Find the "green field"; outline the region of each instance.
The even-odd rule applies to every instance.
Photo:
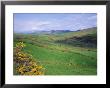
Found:
[[[36,60],[37,61],[45,68],[45,75],[96,75],[97,73],[97,46],[96,42],[97,38],[97,32],[96,28],[90,28],[92,29],[88,29],[80,31],[63,33],[47,34],[14,34],[14,45],[19,42],[22,41],[26,46],[23,50],[23,51],[32,55]]]

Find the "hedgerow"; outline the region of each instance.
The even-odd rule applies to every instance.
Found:
[[[26,46],[23,42],[19,42],[19,44],[18,42],[14,48],[14,68],[16,73],[20,75],[44,75],[44,69],[40,64],[39,66],[39,62],[38,64],[33,57],[31,57],[33,56],[25,52],[23,52],[23,48]]]

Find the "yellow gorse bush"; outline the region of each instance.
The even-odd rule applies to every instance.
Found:
[[[25,44],[22,42],[20,42],[16,44],[16,47],[21,48],[25,47]]]
[[[20,43],[17,43],[15,48],[14,49],[14,68],[17,74],[22,75],[43,75],[44,73],[44,68],[36,62],[32,56],[32,55],[29,54],[22,51],[22,50],[26,45],[22,42],[18,42]]]

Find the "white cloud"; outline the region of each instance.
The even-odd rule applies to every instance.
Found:
[[[95,16],[88,17],[88,20],[96,20],[97,18],[96,14]]]
[[[37,27],[32,27],[33,30],[37,29]]]
[[[41,28],[46,26],[51,24],[49,23],[51,22],[45,21],[31,21],[33,20],[29,21],[22,21],[22,22],[18,20],[18,22],[17,20],[14,24],[14,30],[18,32],[27,31],[39,30],[43,29]]]

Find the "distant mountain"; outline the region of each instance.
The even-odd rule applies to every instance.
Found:
[[[42,30],[38,31],[26,32],[28,34],[58,34],[63,33],[72,32],[74,31],[68,30],[51,30],[47,31],[45,30]]]
[[[81,29],[75,31],[71,30],[40,30],[30,31],[20,32],[16,32],[19,34],[59,34],[64,33],[77,32],[89,30],[98,29],[95,27],[91,27],[93,28]]]
[[[59,34],[63,33],[76,32],[84,30],[86,31],[87,30],[96,29],[96,27],[91,27],[93,28],[82,29],[74,31],[70,30],[47,30],[49,31],[45,30],[41,30],[37,31],[39,30],[36,31],[28,32],[26,33],[35,34]]]
[[[74,31],[68,30],[51,30],[51,33],[56,33],[54,34],[59,33],[63,33],[72,32]]]
[[[90,27],[92,28],[81,29],[82,30],[86,30],[97,29],[97,27]]]
[[[50,34],[52,32],[50,31],[46,31],[42,30],[40,31],[35,31],[31,34]]]

